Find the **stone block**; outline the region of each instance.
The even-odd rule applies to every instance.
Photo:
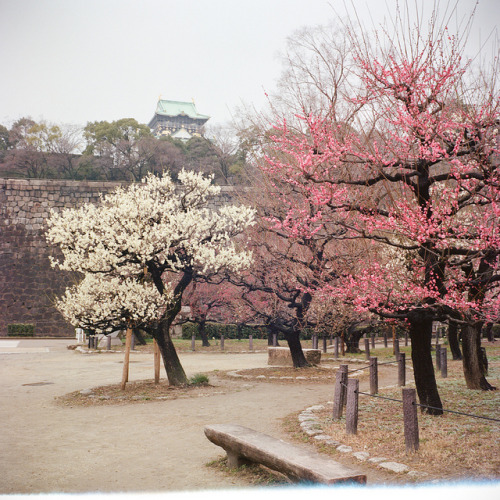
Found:
[[[111,340],[111,346],[121,346],[123,345],[121,340],[119,336],[121,332],[119,331],[115,331],[110,334]],[[98,346],[100,348],[106,348],[107,346],[107,336],[103,335],[100,338]]]
[[[268,365],[275,366],[293,366],[293,363],[289,347],[268,347]],[[321,360],[321,351],[316,349],[303,349],[304,354],[306,359],[310,364],[315,365],[319,365]]]

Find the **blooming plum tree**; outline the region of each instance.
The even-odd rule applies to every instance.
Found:
[[[305,113],[298,117],[302,124],[302,134],[289,127],[286,120],[277,121],[274,138],[275,152],[267,156],[263,169],[280,179],[281,185],[292,186],[316,211],[313,219],[305,213],[301,219],[293,206],[286,223],[277,221],[278,228],[292,239],[309,238],[327,229],[332,218],[345,229],[344,238],[366,241],[363,269],[353,274],[343,273],[338,281],[322,284],[324,293],[347,300],[361,311],[370,311],[389,318],[406,319],[409,324],[415,380],[420,401],[432,415],[442,413],[430,352],[433,320],[452,319],[465,325],[463,338],[465,375],[469,387],[489,389],[480,361],[478,343],[481,321],[498,319],[499,307],[498,284],[500,280],[500,184],[498,128],[500,123],[498,88],[481,86],[470,76],[470,64],[462,59],[463,47],[444,25],[438,26],[434,17],[427,34],[417,25],[408,38],[383,39],[379,32],[375,34],[378,41],[375,49],[350,30],[350,45],[354,55],[356,83],[338,108],[347,110],[341,118],[336,112],[320,114]]]
[[[179,175],[180,187],[166,173],[161,177],[149,175],[140,183],[120,188],[104,197],[98,205],[86,204],[80,208],[66,209],[60,213],[52,212],[48,221],[47,240],[61,249],[63,258],[52,259],[52,264],[62,269],[82,273],[85,279],[76,288],[69,290],[59,301],[60,310],[75,326],[83,322],[99,330],[100,325],[121,323],[148,324],[155,323],[151,333],[158,343],[170,385],[186,384],[187,379],[168,332],[181,307],[182,294],[188,285],[197,277],[229,270],[237,273],[251,265],[251,255],[235,237],[254,222],[254,210],[245,206],[226,205],[216,210],[208,206],[210,198],[218,194],[221,189],[211,183],[212,179],[201,174],[182,170]]]
[[[260,216],[258,222],[250,231],[250,246],[254,255],[254,264],[245,272],[229,278],[231,282],[243,289],[240,300],[246,307],[254,311],[255,316],[271,330],[283,334],[289,346],[294,366],[298,368],[308,365],[301,346],[300,335],[304,329],[318,328],[318,308],[311,310],[315,303],[316,291],[324,284],[337,279],[339,267],[350,271],[358,259],[360,249],[338,238],[346,231],[332,219],[327,221],[321,214],[321,210],[302,196],[292,184],[279,183],[280,178],[265,174],[247,195],[250,203],[255,206]],[[324,226],[315,231],[310,228],[321,217]],[[293,229],[294,237],[288,237]],[[332,266],[333,259],[337,265]]]

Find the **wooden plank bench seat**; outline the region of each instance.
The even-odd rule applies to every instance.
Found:
[[[366,484],[366,475],[361,474],[325,456],[313,451],[306,450],[297,446],[245,427],[233,424],[215,424],[204,427],[205,434],[210,441],[224,449],[227,454],[229,467],[238,467],[249,462],[258,463],[286,475],[292,480],[328,484],[351,482]]]

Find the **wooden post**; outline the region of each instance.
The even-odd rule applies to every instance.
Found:
[[[325,335],[323,338],[323,353],[327,353],[327,338]]]
[[[416,400],[416,389],[407,388],[402,390],[403,409],[404,425],[404,431],[406,452],[413,452],[419,450],[419,435],[417,411]]]
[[[160,376],[160,361],[161,357],[159,347],[155,339],[153,340],[154,362],[154,382],[155,384],[159,384]]]
[[[129,368],[130,349],[131,345],[132,333],[132,328],[128,327],[126,333],[126,340],[125,353],[123,369],[121,386],[121,390],[125,390],[126,383],[128,382]]]
[[[405,329],[405,346],[408,346],[408,331],[409,330]]]
[[[369,360],[370,358],[370,340],[367,338],[364,339],[365,349],[365,360]]]
[[[333,410],[332,417],[335,421],[341,418],[343,409],[346,391],[346,387],[348,378],[348,365],[340,365],[340,366],[336,374],[335,390],[334,397]]]
[[[111,350],[111,337],[112,336],[108,335],[106,341],[107,341],[106,343],[106,347],[108,351]]]
[[[384,346],[386,349],[388,346],[388,337],[387,332],[384,332],[383,336]]]
[[[340,340],[338,336],[336,338],[335,336],[334,347],[334,358],[337,359],[338,359],[339,355],[339,348]]]
[[[375,335],[373,332],[371,335],[371,348],[374,349],[375,349]]]
[[[441,367],[440,365],[442,379],[443,378],[447,378],[447,350],[445,347],[441,347],[440,349],[440,353]]]
[[[345,339],[344,335],[344,331],[342,332],[341,341],[341,351],[343,358],[345,355],[345,344],[344,339]]]
[[[346,416],[346,434],[357,434],[358,414],[358,403],[359,379],[349,379],[347,385],[347,393]]]
[[[399,339],[397,338],[395,339],[394,340],[394,351],[396,359],[397,359],[397,357],[400,352]]]
[[[441,369],[441,353],[440,355],[441,346],[438,344],[436,344],[435,349],[436,365],[436,369],[439,370]]]
[[[395,325],[392,325],[392,331],[393,349],[393,355],[396,355],[396,340]]]
[[[224,335],[221,334],[220,341],[221,351],[224,351]]]
[[[250,334],[249,337],[249,350],[252,351],[253,349],[253,335]]]
[[[370,395],[374,395],[378,393],[378,361],[377,357],[371,357],[370,360]]]
[[[194,334],[192,335],[191,344],[191,350],[194,351],[195,351],[195,341],[196,335]]]
[[[397,360],[398,360],[398,385],[401,386],[405,386],[406,379],[405,376],[405,353],[404,353],[399,352]]]

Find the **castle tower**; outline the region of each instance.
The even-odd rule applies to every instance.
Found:
[[[170,136],[182,140],[188,140],[194,136],[202,136],[202,126],[207,122],[210,117],[206,115],[202,115],[197,112],[194,102],[187,102],[164,100],[159,98],[154,116],[151,120],[148,125],[155,137]]]

